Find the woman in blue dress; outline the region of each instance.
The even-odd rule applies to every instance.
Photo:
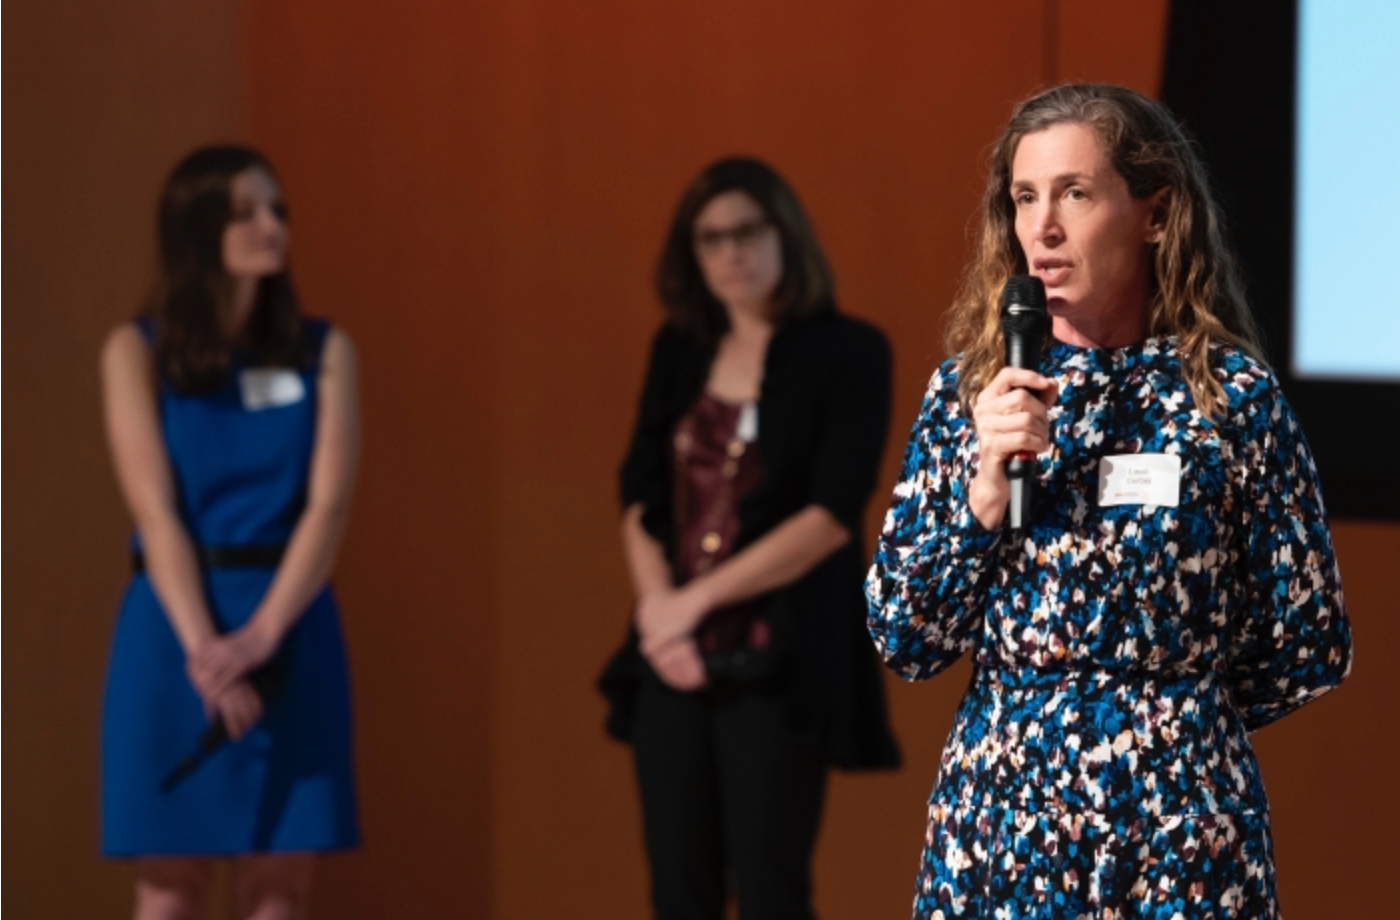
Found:
[[[927,679],[971,651],[974,665],[933,792],[913,912],[919,918],[1272,918],[1278,915],[1267,801],[1248,735],[1339,685],[1351,666],[1350,635],[1317,477],[1305,439],[1261,351],[1200,162],[1172,117],[1156,103],[1118,87],[1081,85],[1053,89],[1021,103],[994,149],[976,253],[951,319],[950,358],[935,371],[912,435],[867,585],[870,631],[887,664],[908,680]],[[1036,372],[1006,366],[997,301],[1009,277],[1038,276],[1047,291],[1051,338]],[[1008,459],[1034,455],[1030,521],[1019,533],[1007,528]]]
[[[315,852],[352,847],[359,842],[352,774],[348,677],[337,609],[328,581],[348,513],[359,448],[355,352],[344,332],[299,315],[287,268],[288,223],[277,178],[267,160],[251,149],[228,146],[199,149],[180,163],[165,184],[159,208],[160,271],[147,315],[112,332],[101,358],[107,432],[121,490],[134,520],[133,577],[124,596],[115,631],[103,712],[103,853],[135,860],[137,918],[196,918],[206,912],[215,859],[231,857],[238,918],[304,917]],[[190,760],[212,726],[222,726],[228,740]]]

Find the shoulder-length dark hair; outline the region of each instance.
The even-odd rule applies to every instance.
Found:
[[[1160,213],[1164,234],[1148,256],[1150,276],[1149,335],[1178,335],[1184,375],[1201,410],[1210,416],[1224,410],[1224,392],[1208,367],[1208,348],[1213,341],[1233,343],[1262,361],[1261,338],[1245,298],[1242,278],[1226,238],[1223,214],[1212,193],[1204,165],[1174,117],[1165,107],[1126,88],[1102,84],[1065,84],[1021,101],[994,147],[980,211],[977,244],[951,315],[948,342],[951,351],[963,353],[960,396],[970,404],[1004,364],[1004,345],[999,322],[999,296],[1009,276],[1027,272],[1027,259],[1016,237],[1014,204],[1010,193],[1012,161],[1023,137],[1059,124],[1079,124],[1094,130],[1107,156],[1135,199],[1144,200],[1165,189]]]
[[[712,199],[730,191],[739,191],[751,197],[780,235],[784,271],[773,296],[773,321],[779,326],[802,318],[834,310],[832,275],[808,218],[793,190],[773,168],[755,158],[733,157],[712,163],[688,186],[675,211],[656,274],[657,293],[673,324],[696,338],[709,351],[730,328],[726,312],[706,284],[695,254],[694,225],[699,214]]]
[[[220,326],[220,311],[231,295],[232,285],[223,263],[223,232],[232,218],[231,188],[234,177],[254,167],[276,175],[269,161],[260,152],[244,146],[222,145],[201,148],[188,155],[173,169],[162,190],[157,214],[159,263],[147,310],[155,321],[155,357],[157,368],[177,391],[198,392],[217,388],[227,381],[234,345]],[[306,360],[297,300],[288,269],[260,280],[245,339],[236,344],[257,364],[296,367]]]

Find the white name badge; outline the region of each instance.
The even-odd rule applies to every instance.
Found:
[[[758,438],[758,407],[756,401],[749,401],[744,403],[741,409],[736,431],[736,438],[745,444],[753,443]]]
[[[1181,468],[1181,456],[1174,454],[1131,454],[1104,457],[1100,460],[1098,502],[1099,506],[1110,506],[1134,504],[1176,507],[1179,503]]]
[[[266,368],[253,368],[242,371],[238,378],[244,407],[250,411],[280,407],[296,403],[306,398],[306,389],[302,379],[297,373],[286,369]]]

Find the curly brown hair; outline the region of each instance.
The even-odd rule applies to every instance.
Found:
[[[1022,137],[1058,124],[1082,124],[1094,131],[1134,199],[1144,200],[1165,188],[1160,212],[1164,238],[1154,246],[1150,274],[1149,335],[1176,335],[1183,357],[1184,373],[1199,409],[1207,415],[1218,415],[1224,408],[1224,391],[1209,371],[1208,354],[1211,341],[1231,342],[1263,361],[1262,339],[1246,302],[1242,278],[1226,238],[1221,211],[1211,192],[1203,163],[1173,116],[1163,106],[1126,88],[1101,84],[1065,84],[1021,101],[995,145],[979,213],[976,253],[965,270],[962,285],[950,313],[947,342],[951,353],[961,353],[960,397],[969,407],[1004,364],[1004,343],[999,321],[999,295],[1010,276],[1028,272],[1027,260],[1015,233],[1014,203],[1010,193],[1012,161]]]

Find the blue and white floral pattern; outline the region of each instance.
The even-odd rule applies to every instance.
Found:
[[[1050,414],[1052,449],[1039,457],[1031,528],[1019,538],[980,527],[965,499],[980,458],[973,423],[958,399],[956,358],[933,375],[906,454],[867,585],[870,631],[887,665],[910,681],[932,677],[970,650],[974,673],[948,740],[933,795],[914,908],[918,918],[1270,918],[1278,916],[1267,801],[1248,735],[1340,684],[1351,666],[1350,634],[1315,469],[1299,426],[1270,371],[1233,346],[1211,345],[1211,366],[1228,399],[1225,413],[1212,419],[1198,411],[1184,379],[1176,339],[1163,336],[1113,351],[1050,344],[1041,367],[1061,388]],[[1097,504],[1100,458],[1139,453],[1176,453],[1182,462],[1179,506]]]

